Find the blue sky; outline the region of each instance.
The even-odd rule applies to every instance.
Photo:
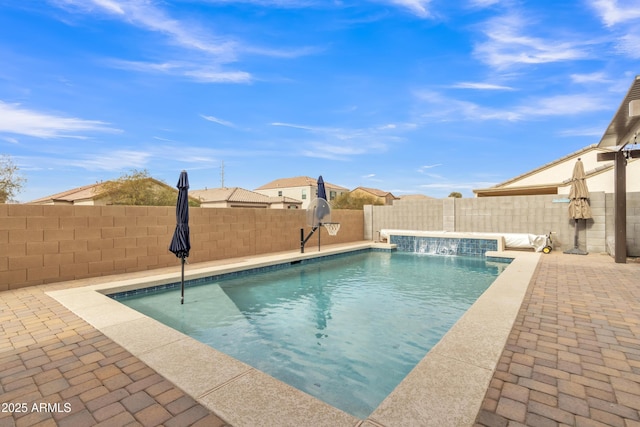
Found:
[[[225,185],[254,189],[276,178],[307,175],[350,188],[365,186],[383,189],[398,195],[419,193],[442,198],[455,190],[470,198],[474,189],[493,185],[599,141],[640,67],[640,4],[635,0],[518,1],[486,0],[190,0],[0,0],[0,154],[9,154],[28,182],[17,200],[27,201],[78,186],[118,177],[132,169],[148,169],[153,176],[175,186],[181,169],[188,170],[192,189],[220,187],[220,162],[225,164]]]

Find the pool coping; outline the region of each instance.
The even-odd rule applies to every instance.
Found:
[[[440,341],[366,420],[361,420],[288,385],[250,366],[193,339],[106,296],[108,294],[179,281],[180,273],[151,274],[146,277],[124,279],[113,282],[47,292],[52,297],[141,360],[229,423],[237,427],[245,426],[276,425],[358,426],[371,427],[405,425],[472,425],[475,419],[540,257],[539,253],[515,251],[488,252],[487,256],[514,259],[511,263]],[[192,279],[276,264],[370,248],[391,248],[391,245],[369,242],[355,244],[328,246],[321,251],[302,254],[292,252],[230,260],[222,265],[202,267],[189,265],[184,279]]]

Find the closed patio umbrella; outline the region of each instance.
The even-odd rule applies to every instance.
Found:
[[[329,203],[323,203],[319,200],[315,214],[317,219],[318,219],[319,225],[322,225],[322,222],[325,218],[330,212],[330,208],[328,204]],[[326,202],[327,198],[325,186],[324,181],[322,176],[319,176],[317,183],[317,198],[322,199]]]
[[[586,183],[586,178],[583,164],[579,157],[575,164],[571,180],[571,185],[569,197],[570,201],[568,210],[570,219],[574,219],[574,248],[563,252],[566,254],[574,254],[585,255],[588,253],[578,248],[578,222],[581,218],[585,220],[592,218],[591,209],[588,201],[589,195]]]
[[[176,226],[172,240],[168,249],[181,259],[182,270],[181,281],[181,304],[184,304],[184,267],[186,258],[189,256],[190,246],[189,221],[189,215],[188,192],[189,185],[187,172],[183,170],[180,175],[177,185],[178,191],[178,196],[176,206]]]
[[[318,221],[318,227],[322,226],[322,222],[327,216],[330,212],[330,207],[327,202],[327,198],[325,186],[324,181],[322,176],[319,176],[317,183],[317,198],[323,200],[318,200],[317,206],[315,214]],[[318,250],[320,250],[320,236],[322,232],[318,231]]]
[[[325,186],[324,181],[322,176],[319,176],[317,183],[318,190],[317,191],[317,196],[318,198],[327,199]]]

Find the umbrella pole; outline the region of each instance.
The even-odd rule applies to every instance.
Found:
[[[186,258],[182,257],[182,261],[181,266],[182,264],[181,279],[181,304],[185,303],[184,302],[184,271],[185,259]]]
[[[575,229],[574,238],[574,248],[571,249],[563,252],[565,254],[583,255],[587,255],[588,253],[578,248],[578,219],[574,219],[574,231]]]

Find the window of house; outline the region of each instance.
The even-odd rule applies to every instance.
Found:
[[[302,189],[302,200],[306,200],[307,196],[307,194],[306,189]]]
[[[278,195],[280,198],[283,194],[281,190],[279,192],[278,190]]]
[[[333,200],[335,199],[337,194],[336,195],[336,191],[330,191],[330,193],[329,200]]]

